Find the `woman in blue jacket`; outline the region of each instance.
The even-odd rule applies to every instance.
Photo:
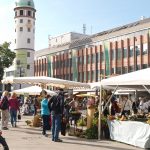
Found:
[[[43,121],[43,129],[42,134],[46,136],[46,130],[50,130],[50,126],[49,122],[50,118],[50,112],[48,107],[48,103],[47,92],[46,91],[42,91],[42,93],[44,97],[41,102],[41,114]]]

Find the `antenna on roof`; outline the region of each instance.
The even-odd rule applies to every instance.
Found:
[[[83,34],[86,34],[86,24],[83,24]]]
[[[145,16],[141,16],[140,20],[144,20],[146,17]]]

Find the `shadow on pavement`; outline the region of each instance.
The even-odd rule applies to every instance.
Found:
[[[69,141],[71,142],[67,141],[63,141],[63,143],[73,144],[74,145],[75,144],[80,145],[84,145],[92,147],[106,148],[113,150],[132,150],[129,148],[124,148],[109,146],[105,146],[93,144],[83,143],[78,143],[81,141],[77,142]],[[137,150],[136,146],[134,149],[133,147],[133,150]]]

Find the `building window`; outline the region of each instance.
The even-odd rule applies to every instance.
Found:
[[[82,57],[78,57],[78,63],[81,64],[82,64]]]
[[[14,76],[14,71],[8,71],[10,72],[6,72],[6,77],[10,76]]]
[[[29,25],[31,22],[31,20],[28,20]]]
[[[20,16],[23,16],[23,10],[20,10]]]
[[[96,53],[96,60],[99,64],[100,60],[100,53]]]
[[[136,68],[136,70],[140,70],[140,65],[137,65]]]
[[[91,60],[90,62],[90,55],[87,55],[88,64],[90,64]]]
[[[123,74],[128,73],[127,70],[128,72],[127,67],[123,67],[122,70],[122,72]]]
[[[31,2],[29,0],[28,2],[28,6],[31,6]]]
[[[121,54],[121,49],[119,47],[117,50],[117,60],[120,60],[121,58],[122,52]]]
[[[27,57],[30,57],[30,52],[27,52]]]
[[[114,69],[115,68],[111,68],[111,74],[115,74]]]
[[[129,66],[129,72],[133,72],[134,70],[134,66]]]
[[[104,75],[105,73],[103,68],[102,70],[101,68],[100,75]]]
[[[15,42],[16,44],[16,40],[15,38]]]
[[[28,13],[28,16],[31,16],[31,11],[28,11],[27,15]]]
[[[89,71],[87,72],[88,78],[88,80],[91,80],[91,72]]]
[[[147,54],[148,50],[148,46],[147,43],[144,43],[143,46],[143,50],[142,54],[145,55],[143,54]]]
[[[136,56],[140,55],[140,45],[136,45],[138,46],[135,46]]]
[[[16,33],[16,28],[15,31]]]
[[[29,37],[27,40],[27,43],[31,43],[31,41]]]
[[[129,55],[129,57],[132,57],[133,55],[133,48],[134,50],[133,46],[130,46]]]
[[[35,13],[33,11],[33,16],[35,19]],[[34,24],[35,26],[35,21]]]
[[[28,63],[27,68],[28,69],[30,69],[30,65]]]
[[[142,64],[142,69],[145,69],[149,66],[147,64]]]
[[[104,52],[101,52],[101,62],[105,61],[104,60]]]
[[[29,31],[27,32],[31,32],[31,29],[30,28],[26,29]]]
[[[15,11],[15,15],[17,18],[17,11]]]
[[[84,60],[84,66],[86,63],[86,56],[83,56]]]
[[[127,48],[123,48],[123,58],[127,58]]]
[[[92,71],[92,75],[91,73],[92,77],[92,81],[95,81],[95,71]]]
[[[115,56],[114,50],[112,48],[111,53],[111,59],[114,60]]]
[[[23,23],[23,19],[20,19],[20,23]]]
[[[22,32],[23,31],[23,27],[20,27],[20,31]]]
[[[91,59],[92,63],[95,63],[95,54],[92,54],[92,59],[91,57],[92,61]]]
[[[121,67],[117,67],[116,69],[116,73],[119,74],[121,74]]]

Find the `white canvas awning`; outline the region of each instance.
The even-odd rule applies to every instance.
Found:
[[[9,78],[9,77],[2,80],[2,83],[5,84],[9,83],[14,84],[12,83],[25,84],[30,84],[35,85],[40,84],[49,85],[57,87],[72,89],[90,88],[90,85],[86,83],[84,83],[73,81],[66,80],[55,78],[43,76],[34,76],[32,77],[17,77],[11,78],[13,77]]]
[[[24,88],[17,90],[12,91],[16,93],[16,94],[20,94],[25,95],[23,94],[34,95],[40,95],[40,94],[42,90],[42,88],[38,86],[32,86]],[[48,94],[52,96],[58,94],[55,92],[50,90],[44,89]]]
[[[108,85],[109,86],[113,86],[117,85],[119,86],[130,87],[134,86],[135,88],[140,86],[141,85],[150,85],[150,68],[146,68],[148,69],[144,69],[137,71],[125,74],[113,77],[107,79],[103,79],[101,82],[102,86]]]

